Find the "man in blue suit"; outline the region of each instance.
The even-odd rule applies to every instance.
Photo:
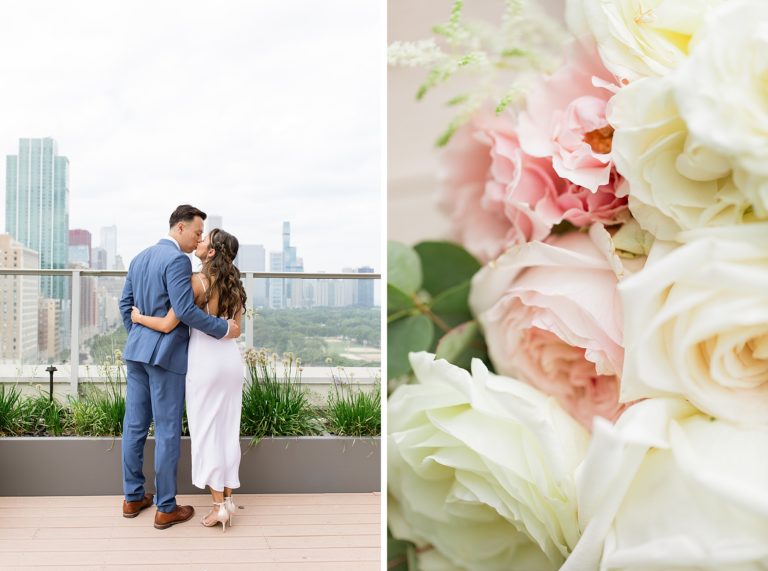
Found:
[[[176,485],[187,368],[187,359],[190,327],[200,330],[216,338],[237,338],[241,334],[238,322],[208,315],[195,305],[191,284],[192,269],[189,257],[185,255],[194,251],[202,238],[205,213],[189,205],[181,205],[171,214],[169,235],[143,251],[131,262],[120,302],[120,311],[129,336],[123,353],[127,367],[126,413],[124,419],[122,445],[124,500],[123,517],[136,517],[140,511],[152,505],[153,496],[144,492],[143,453],[150,423],[154,418],[155,432],[156,511],[154,527],[161,530],[188,520],[194,515],[194,507],[176,505]],[[130,318],[133,305],[139,307],[145,315],[165,316],[172,306],[181,323],[167,335],[133,323]]]

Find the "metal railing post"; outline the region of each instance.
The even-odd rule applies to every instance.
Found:
[[[254,302],[254,284],[255,280],[253,272],[246,272],[246,289],[247,295],[245,319],[245,342],[246,348],[253,348],[253,326],[254,320],[253,316]]]
[[[79,350],[80,309],[81,293],[81,274],[79,270],[73,270],[72,276],[71,301],[71,336],[70,340],[71,348],[70,362],[71,366],[70,379],[70,392],[74,399],[78,397]]]

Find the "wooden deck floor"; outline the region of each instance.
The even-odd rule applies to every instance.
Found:
[[[240,507],[231,527],[223,534],[221,526],[206,529],[198,521],[210,508],[210,497],[201,495],[178,496],[179,503],[193,505],[197,511],[193,520],[161,531],[153,528],[154,508],[147,509],[134,519],[122,518],[120,496],[66,497],[0,497],[0,566],[3,570],[39,568],[56,569],[176,569],[213,571],[223,569],[296,570],[380,570],[380,494],[362,494],[234,495]]]

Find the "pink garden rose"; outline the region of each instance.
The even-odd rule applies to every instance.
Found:
[[[518,378],[555,397],[580,422],[590,429],[595,415],[614,421],[625,407],[619,403],[619,376],[623,367],[622,324],[622,307],[616,284],[625,271],[620,259],[615,255],[609,233],[597,223],[586,233],[574,232],[561,236],[552,236],[545,242],[532,242],[515,247],[485,267],[473,278],[470,299],[471,308],[484,330],[490,357],[498,373]]]
[[[496,258],[510,246],[534,240],[544,240],[550,233],[553,226],[565,220],[581,228],[598,222],[608,225],[623,221],[627,216],[627,196],[617,196],[620,178],[609,165],[605,183],[592,190],[557,175],[551,156],[535,157],[525,152],[521,145],[515,125],[508,114],[497,115],[487,110],[479,113],[467,124],[458,130],[446,148],[442,162],[441,184],[438,193],[438,204],[450,219],[454,238],[481,261],[486,262]]]
[[[440,179],[437,195],[438,206],[450,218],[452,237],[480,260],[485,261],[495,258],[510,244],[515,243],[513,229],[503,210],[484,204],[485,187],[491,164],[490,146],[485,139],[478,140],[478,135],[493,127],[512,131],[508,117],[495,117],[490,113],[485,112],[477,115],[468,123],[457,130],[446,147],[442,157]]]
[[[613,130],[606,118],[606,105],[618,87],[614,84],[614,77],[604,67],[594,46],[574,41],[569,48],[566,64],[551,76],[542,80],[530,93],[526,101],[526,110],[520,114],[518,132],[522,149],[531,156],[550,158],[554,169],[559,176],[587,189],[594,193],[609,183],[613,166],[611,156]]]

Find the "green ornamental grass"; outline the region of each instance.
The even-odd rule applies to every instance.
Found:
[[[103,373],[106,380],[104,389],[99,389],[91,385],[83,385],[83,394],[78,400],[70,399],[74,427],[77,434],[84,436],[120,436],[122,432],[123,420],[125,415],[124,366],[121,353],[118,349],[114,354],[114,363],[110,357],[103,369]]]
[[[0,385],[0,435],[5,436],[16,435],[23,431],[23,405],[20,390],[15,386],[9,388],[4,385]]]
[[[72,416],[70,410],[56,399],[51,400],[49,395],[40,391],[37,396],[31,397],[23,401],[23,430],[24,434],[35,436],[59,436],[70,433],[72,429]]]
[[[328,399],[328,409],[321,411],[312,406],[307,390],[301,384],[301,360],[288,353],[284,354],[280,371],[278,371],[278,356],[266,350],[248,350],[245,357],[248,373],[244,389],[241,422],[241,434],[253,437],[254,443],[265,436],[290,436],[317,435],[329,432],[345,436],[373,436],[381,433],[381,407],[380,383],[371,391],[364,391],[355,383],[334,376],[334,388]],[[37,396],[23,397],[19,388],[0,385],[0,436],[121,436],[125,410],[125,372],[120,352],[116,350],[114,361],[108,358],[103,375],[106,380],[104,388],[98,388],[90,383],[82,383],[80,398],[69,398],[63,403],[39,390]],[[189,435],[185,410],[182,426],[183,435]],[[340,366],[339,371],[346,375]]]
[[[241,434],[253,436],[255,441],[266,436],[294,436],[319,434],[323,429],[310,403],[307,393],[301,384],[301,362],[289,353],[284,354],[282,372],[278,377],[277,366],[278,356],[263,349],[259,351],[251,350],[246,351],[245,359],[248,370],[248,377],[244,388],[241,421]]]
[[[333,374],[334,387],[328,398],[328,408],[327,413],[330,429],[333,433],[343,436],[375,436],[381,434],[381,391],[380,382],[376,383],[373,391],[369,392],[364,390],[345,374],[343,367],[338,369],[344,377],[344,379]]]

